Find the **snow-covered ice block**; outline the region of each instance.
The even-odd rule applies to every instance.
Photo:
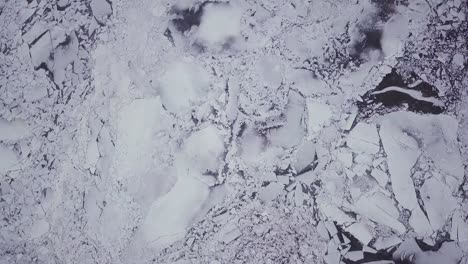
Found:
[[[458,206],[457,201],[452,195],[450,188],[437,180],[433,177],[425,180],[423,185],[420,190],[421,197],[424,203],[424,208],[425,208],[431,225],[433,230],[437,230],[443,227],[448,218],[451,214],[454,209]]]
[[[375,124],[369,124],[360,122],[352,129],[347,138],[347,146],[356,152],[360,152],[370,154],[374,154],[378,152],[380,148],[379,137],[376,126]]]
[[[9,141],[19,140],[27,137],[31,135],[31,131],[28,126],[26,122],[22,120],[17,120],[9,121],[2,119],[0,119],[0,140],[11,140]]]

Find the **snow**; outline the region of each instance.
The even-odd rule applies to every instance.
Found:
[[[369,124],[360,122],[351,131],[348,136],[346,142],[348,147],[352,149],[353,151],[360,152],[368,154],[374,154],[378,152],[380,148],[380,141],[375,124]]]

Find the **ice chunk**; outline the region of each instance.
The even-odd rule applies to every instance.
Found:
[[[39,68],[42,64],[45,64],[50,71],[53,67],[53,63],[51,57],[52,49],[52,42],[49,31],[47,31],[40,36],[40,38],[33,43],[30,48],[30,52],[33,65],[35,68]]]
[[[13,141],[15,140],[19,140],[27,137],[31,135],[31,132],[26,122],[22,120],[17,120],[9,121],[1,119],[0,120],[0,141],[7,140]]]
[[[359,241],[365,245],[369,244],[373,237],[369,226],[362,222],[358,222],[360,223],[355,223],[346,228],[346,230],[359,240]]]
[[[315,143],[311,141],[305,141],[298,149],[296,153],[296,158],[293,164],[294,169],[298,172],[300,172],[308,166],[308,165],[312,163],[316,154],[316,150]]]
[[[221,45],[227,42],[228,40],[237,38],[240,34],[241,24],[240,24],[242,12],[239,8],[229,4],[209,4],[204,7],[199,27],[196,35],[199,40],[208,45]]]
[[[193,103],[201,99],[207,92],[209,85],[209,75],[200,67],[191,61],[186,61],[184,62],[176,62],[170,65],[163,77],[161,83],[161,98],[164,105],[168,110],[174,113],[181,111],[185,111],[189,109]]]
[[[329,125],[333,113],[330,106],[324,103],[317,102],[312,99],[307,99],[308,119],[308,129],[309,135],[313,136],[314,135],[321,130],[324,126]]]
[[[347,138],[347,146],[356,152],[360,152],[370,154],[374,154],[378,152],[380,148],[379,137],[375,124],[369,124],[360,122],[352,129]]]
[[[0,174],[6,173],[7,172],[11,170],[17,169],[19,166],[19,161],[18,157],[14,151],[2,145],[0,145]]]
[[[420,190],[421,197],[424,203],[425,208],[431,225],[433,230],[437,230],[443,227],[448,218],[451,214],[453,210],[457,207],[457,203],[456,199],[452,196],[450,188],[443,184],[433,177],[426,180]]]
[[[362,196],[355,204],[356,212],[378,223],[389,227],[398,232],[402,235],[406,230],[405,226],[397,220],[399,216],[399,212],[391,199],[380,192],[377,192],[369,196]]]
[[[371,176],[378,182],[380,186],[384,187],[387,185],[388,181],[388,175],[380,169],[374,168],[371,173]]]

